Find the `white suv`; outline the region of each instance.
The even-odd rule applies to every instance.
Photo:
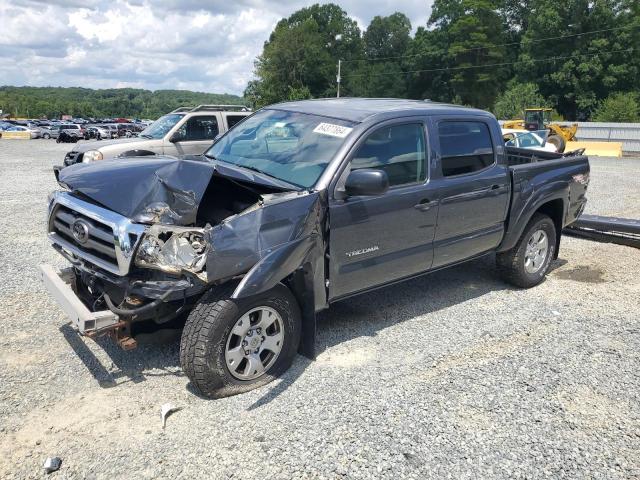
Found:
[[[78,143],[65,157],[64,166],[82,162],[89,162],[120,157],[141,156],[161,154],[177,156],[190,154],[197,155],[204,153],[218,135],[225,132],[253,112],[245,106],[227,105],[201,105],[195,108],[187,107],[181,107],[155,121],[144,130],[136,138],[120,139],[108,141]]]

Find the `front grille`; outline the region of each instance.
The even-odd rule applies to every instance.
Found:
[[[73,257],[86,261],[97,267],[118,275],[126,275],[129,271],[137,243],[144,232],[146,226],[133,223],[127,218],[114,212],[83,200],[67,192],[55,192],[49,210],[49,238],[55,248],[65,255],[69,254]]]
[[[73,210],[62,205],[58,205],[53,213],[52,219],[53,225],[52,231],[58,234],[81,250],[96,256],[117,266],[117,260],[114,241],[113,229]],[[73,234],[74,224],[80,221],[80,226],[85,225],[88,231],[88,238],[82,244]]]
[[[66,154],[64,161],[64,165],[67,166],[82,162],[83,157],[83,153],[81,152],[71,151]]]

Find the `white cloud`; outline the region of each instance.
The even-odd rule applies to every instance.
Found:
[[[91,88],[133,87],[153,89],[187,89],[200,91],[241,94],[248,81],[252,78],[253,62],[278,20],[309,4],[298,0],[287,2],[267,0],[64,0],[0,0],[0,57],[2,64],[0,84],[44,86],[83,86]],[[364,28],[374,15],[388,15],[398,10],[408,15],[415,27],[426,23],[431,2],[379,0],[375,2],[364,0],[345,0],[338,3]]]

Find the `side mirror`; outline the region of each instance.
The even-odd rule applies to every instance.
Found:
[[[388,190],[389,186],[388,176],[385,171],[376,169],[359,169],[350,172],[345,182],[345,192],[347,196],[371,196],[382,195]]]
[[[185,137],[181,134],[179,130],[175,132],[174,132],[169,139],[169,142],[174,143],[180,142],[185,140]]]

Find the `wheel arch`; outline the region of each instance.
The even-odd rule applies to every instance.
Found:
[[[302,316],[302,332],[299,352],[310,358],[315,359],[316,311],[324,306],[326,302],[326,291],[324,287],[324,259],[321,246],[316,235],[309,235],[278,247],[265,256],[246,273],[230,297],[234,299],[240,299],[266,292],[280,283],[284,284],[292,293],[298,302]]]
[[[533,213],[531,217],[537,213],[541,213],[550,217],[554,224],[556,231],[556,242],[554,255],[554,259],[557,259],[560,245],[563,221],[565,216],[565,209],[564,200],[560,198],[549,200],[549,201],[543,204]]]
[[[517,242],[523,233],[526,227],[537,212],[549,216],[552,220],[556,229],[556,246],[554,255],[557,259],[560,243],[562,229],[567,207],[564,199],[560,196],[547,198],[539,202],[526,216],[522,216],[518,221],[518,227],[515,232],[512,232],[507,235],[498,249],[499,252],[503,252],[512,248]]]

